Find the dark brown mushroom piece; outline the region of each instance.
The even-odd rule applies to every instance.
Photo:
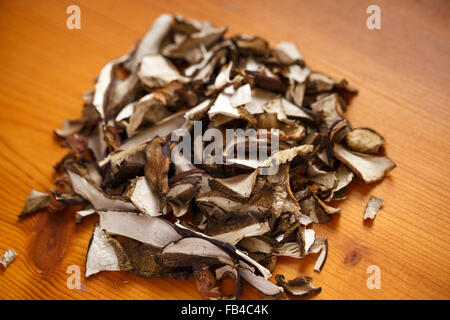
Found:
[[[284,275],[276,275],[275,278],[276,282],[282,287],[283,287],[286,293],[292,296],[297,297],[307,297],[321,292],[321,287],[317,287],[317,288],[312,285],[312,278],[307,276],[301,276],[291,280],[286,281]]]
[[[25,202],[24,207],[22,211],[19,216],[19,218],[22,218],[28,215],[29,215],[46,208],[49,206],[51,199],[49,194],[40,192],[35,190],[32,190]]]

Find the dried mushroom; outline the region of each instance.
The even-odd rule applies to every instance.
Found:
[[[286,281],[284,275],[275,275],[275,279],[280,286],[283,287],[286,293],[295,297],[306,297],[312,295],[317,294],[321,292],[321,287],[316,288],[312,284],[312,278],[307,276],[301,276],[291,280]]]
[[[333,150],[335,155],[337,159],[341,161],[345,164],[355,173],[360,177],[367,183],[372,183],[383,179],[386,174],[390,171],[396,167],[395,163],[387,157],[379,156],[374,156],[356,153],[351,152],[341,145],[335,143]]]
[[[57,175],[51,195],[34,191],[27,198],[21,217],[46,208],[57,211],[68,206],[76,206],[76,223],[82,223],[84,217],[98,214],[99,220],[93,231],[86,258],[86,277],[105,271],[122,270],[146,277],[194,278],[199,293],[206,299],[239,299],[245,281],[270,298],[284,297],[284,292],[299,297],[317,294],[322,289],[313,287],[309,277],[300,277],[287,281],[280,275],[275,277],[278,286],[270,280],[279,255],[300,259],[311,254],[318,255],[313,270],[322,271],[328,254],[328,241],[314,231],[315,224],[329,222],[340,210],[333,201],[345,199],[355,175],[369,183],[381,180],[395,165],[389,157],[377,155],[385,141],[378,133],[368,128],[354,128],[344,116],[352,95],[358,92],[344,80],[337,80],[310,68],[295,43],[281,42],[273,48],[261,37],[241,34],[226,38],[226,27],[217,27],[208,22],[164,14],[157,18],[149,30],[128,53],[105,64],[96,78],[95,87],[83,95],[85,101],[80,120],[67,120],[55,132],[69,152],[55,167]],[[364,218],[373,218],[383,201],[373,197],[368,203]],[[234,292],[222,293],[222,281],[227,278],[234,281]]]
[[[104,271],[117,271],[121,270],[119,263],[119,260],[114,250],[114,247],[110,243],[107,238],[105,231],[100,228],[101,227],[96,226],[89,244],[88,250],[86,258],[86,277],[88,277],[99,272]]]
[[[25,202],[24,208],[23,209],[18,218],[22,218],[26,216],[34,213],[40,210],[44,209],[48,207],[51,199],[49,194],[40,192],[35,190],[32,190]]]
[[[373,220],[383,204],[384,204],[384,200],[375,196],[371,196],[366,206],[364,214],[364,220],[371,219]]]
[[[16,259],[17,255],[17,253],[12,249],[10,249],[6,251],[0,256],[0,265],[5,269]]]
[[[381,146],[385,144],[384,140],[379,134],[372,130],[367,128],[357,128],[348,133],[345,137],[348,147],[352,150],[358,152],[369,154],[377,154]]]

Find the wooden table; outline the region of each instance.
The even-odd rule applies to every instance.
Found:
[[[344,77],[361,91],[350,106],[347,116],[354,125],[375,128],[387,139],[387,154],[399,165],[383,182],[368,186],[358,181],[351,189],[349,198],[341,203],[342,213],[327,224],[314,226],[318,235],[327,237],[329,242],[328,261],[320,274],[313,271],[315,255],[301,260],[281,258],[274,273],[283,273],[288,279],[298,275],[310,275],[323,290],[315,299],[450,299],[449,211],[450,72],[450,1],[294,1],[184,1],[80,1],[42,0],[14,1],[0,1],[0,251],[12,248],[20,255],[6,271],[0,271],[0,299],[199,299],[193,280],[144,279],[128,273],[107,272],[82,280],[82,290],[69,290],[66,285],[68,266],[79,265],[83,274],[86,250],[96,217],[89,218],[80,225],[74,225],[73,212],[52,216],[41,213],[19,222],[17,216],[31,188],[47,192],[52,186],[52,165],[66,153],[51,133],[67,118],[77,118],[81,113],[82,93],[93,87],[93,79],[104,63],[125,53],[162,12],[178,12],[187,17],[210,20],[216,25],[229,27],[228,34],[244,33],[262,35],[273,45],[284,39],[298,44],[309,66],[338,78]],[[386,202],[373,223],[364,223],[362,217],[365,205],[371,194],[384,198]],[[77,3],[81,9],[81,30],[66,29],[66,7]],[[369,30],[366,26],[368,4],[378,4],[381,9],[381,30]],[[366,269],[372,265],[379,266],[381,273],[381,289],[368,289],[366,282],[369,276]],[[242,298],[255,299],[262,295],[246,284]]]

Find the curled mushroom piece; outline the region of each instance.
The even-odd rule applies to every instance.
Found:
[[[269,41],[256,35],[226,35],[227,28],[175,15],[162,14],[130,51],[108,62],[100,69],[93,88],[83,95],[84,102],[80,119],[67,120],[54,132],[68,152],[55,166],[55,188],[49,188],[50,194],[31,191],[20,217],[45,209],[52,213],[74,205],[76,223],[88,216],[98,213],[99,221],[93,232],[87,255],[86,277],[105,271],[122,270],[146,277],[193,278],[202,297],[209,299],[239,299],[244,281],[268,297],[281,298],[285,291],[301,296],[320,292],[306,276],[287,281],[279,275],[276,279],[282,286],[272,283],[272,272],[282,256],[310,261],[306,255],[317,254],[314,271],[322,271],[328,254],[328,241],[315,232],[315,224],[329,222],[345,214],[334,201],[346,199],[355,175],[367,183],[379,181],[395,167],[394,161],[378,152],[387,151],[385,139],[373,129],[354,127],[344,115],[356,91],[345,79],[337,80],[309,66],[295,43],[284,41],[272,48]],[[372,219],[383,202],[378,198],[370,199],[363,219]],[[235,282],[233,292],[228,290],[229,279]]]
[[[69,171],[68,174],[70,178],[73,188],[74,192],[78,194],[88,201],[97,209],[129,210],[132,211],[136,209],[134,205],[121,199],[107,197],[102,191],[98,189],[84,178],[77,174],[73,172]]]
[[[240,275],[244,279],[250,284],[258,290],[264,294],[268,296],[275,296],[283,292],[283,288],[275,285],[271,282],[263,277],[257,275],[247,268],[238,266],[238,271]]]
[[[297,297],[307,297],[321,292],[321,287],[316,288],[312,284],[312,278],[307,276],[301,276],[291,280],[286,281],[284,275],[276,275],[275,278],[276,282],[284,289],[286,293],[292,296]]]
[[[383,204],[384,204],[384,200],[375,196],[371,196],[366,206],[364,214],[364,220],[371,219],[373,220]]]
[[[237,272],[236,268],[232,268],[231,266],[225,265],[224,266],[216,269],[215,272],[216,278],[218,281],[222,281],[224,279],[228,277],[233,278],[235,282],[235,285],[233,294],[229,295],[222,295],[221,299],[224,300],[235,300],[240,296],[242,289],[241,279],[238,272]]]

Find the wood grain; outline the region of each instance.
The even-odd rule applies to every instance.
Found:
[[[76,118],[80,116],[83,92],[93,87],[93,79],[104,63],[125,53],[147,29],[158,15],[165,12],[180,13],[187,17],[210,20],[216,25],[229,26],[228,34],[245,33],[262,35],[273,45],[282,40],[294,41],[298,44],[309,66],[337,77],[345,77],[361,91],[348,110],[347,116],[354,125],[375,128],[387,139],[387,154],[399,165],[383,182],[368,186],[358,181],[351,189],[349,199],[339,203],[343,212],[329,224],[314,226],[317,234],[328,238],[330,251],[327,263],[320,274],[313,271],[314,257],[299,260],[287,258],[280,259],[275,272],[285,274],[288,279],[298,275],[313,275],[315,285],[324,289],[315,299],[450,299],[449,213],[448,204],[450,189],[449,143],[450,139],[450,1],[327,1],[323,0],[307,1],[183,1],[55,1],[0,1],[0,251],[12,248],[20,255],[9,268],[0,272],[0,299],[200,299],[192,280],[145,279],[122,272],[106,272],[83,280],[83,290],[69,290],[66,286],[68,265],[79,265],[83,273],[85,252],[96,218],[92,216],[80,225],[73,225],[73,212],[56,217],[44,212],[19,222],[17,216],[30,189],[49,190],[52,186],[52,166],[66,153],[52,136],[52,130],[59,127],[65,118]],[[366,202],[371,194],[384,198],[386,202],[373,223],[363,223],[362,217]],[[382,29],[370,31],[366,27],[366,7],[376,2],[381,7]],[[77,3],[81,9],[81,30],[66,29],[66,6]],[[366,268],[375,264],[381,268],[381,290],[368,290]],[[262,295],[246,284],[243,299],[257,299]]]

